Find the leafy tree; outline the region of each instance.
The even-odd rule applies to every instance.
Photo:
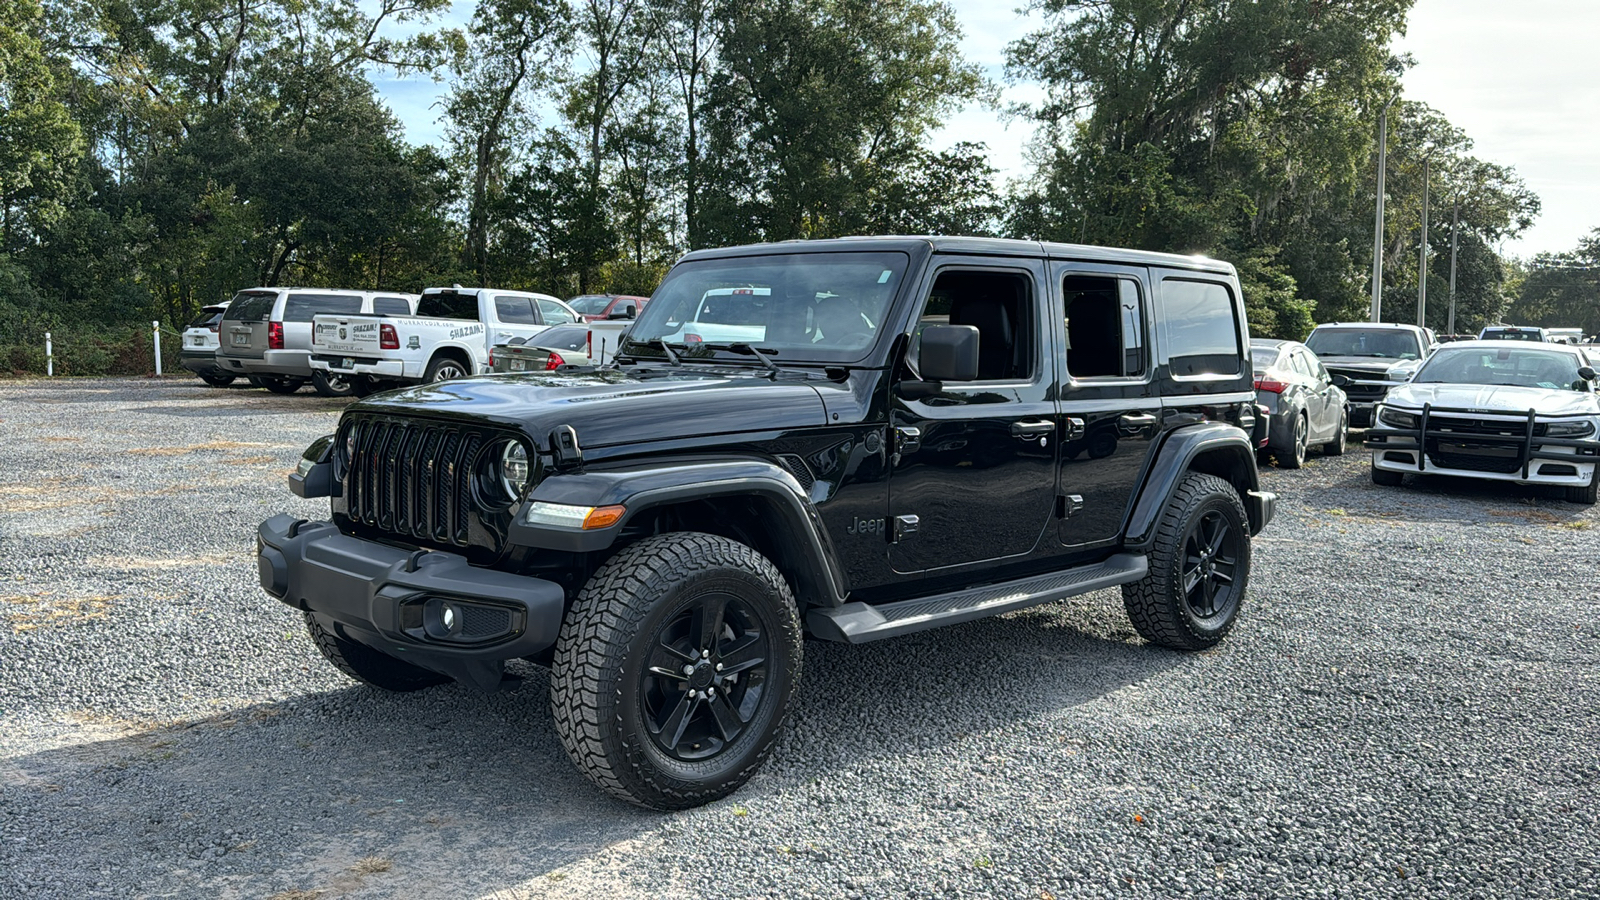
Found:
[[[1529,264],[1525,276],[1504,319],[1512,323],[1554,327],[1582,327],[1586,335],[1600,334],[1600,227],[1580,240],[1575,250],[1559,254],[1539,254]]]
[[[62,98],[58,61],[50,57],[38,36],[45,23],[37,0],[12,0],[0,9],[0,254],[14,251],[37,235],[38,231],[61,213],[79,158],[86,148],[83,136]]]

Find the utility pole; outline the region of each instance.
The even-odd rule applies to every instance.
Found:
[[[1421,216],[1421,230],[1419,272],[1419,288],[1417,304],[1417,325],[1425,328],[1427,266],[1428,258],[1429,196],[1429,169],[1431,158],[1431,152],[1424,157],[1423,170],[1423,179],[1424,185]]]
[[[1449,306],[1447,324],[1447,332],[1451,334],[1455,332],[1457,254],[1458,248],[1459,216],[1459,197],[1453,202],[1449,299]]]
[[[1381,321],[1381,309],[1385,191],[1386,169],[1387,117],[1390,108],[1398,98],[1398,93],[1384,105],[1380,120],[1379,158],[1376,197],[1376,217],[1371,298],[1370,320],[1375,323]]]

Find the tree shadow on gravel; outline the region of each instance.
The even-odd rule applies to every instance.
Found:
[[[725,816],[730,803],[751,803],[874,757],[901,756],[954,745],[967,735],[1050,717],[1196,658],[1099,635],[1115,595],[1103,594],[1009,616],[859,647],[808,641],[803,679],[787,732],[761,774],[727,802],[680,814],[652,813],[611,799],[590,785],[567,760],[547,712],[548,673],[534,666],[520,669],[526,680],[519,691],[484,696],[453,685],[401,696],[359,686],[244,708],[224,716],[0,761],[0,809],[26,824],[24,841],[0,846],[0,893],[93,897],[141,894],[262,897],[289,890],[400,897],[473,896],[563,877],[561,869],[621,842],[644,842],[660,828],[690,827],[697,816]],[[33,872],[72,873],[81,880],[48,888]]]

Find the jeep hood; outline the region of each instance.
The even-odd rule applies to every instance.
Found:
[[[1600,403],[1594,394],[1568,390],[1531,387],[1427,383],[1411,383],[1390,389],[1384,401],[1388,405],[1419,411],[1425,403],[1435,407],[1481,411],[1495,414],[1524,415],[1532,408],[1540,416],[1561,416],[1594,415],[1600,412]]]
[[[479,419],[523,430],[542,445],[551,431],[561,425],[573,425],[584,449],[624,443],[819,426],[827,420],[819,391],[803,381],[774,381],[755,375],[686,371],[652,375],[642,378],[615,369],[572,375],[512,374],[474,377],[390,391],[353,404],[351,411],[414,417]]]

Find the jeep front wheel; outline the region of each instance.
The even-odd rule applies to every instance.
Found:
[[[1190,472],[1180,483],[1159,522],[1145,579],[1122,586],[1125,607],[1135,628],[1148,642],[1175,649],[1198,650],[1216,645],[1235,625],[1248,582],[1251,550],[1246,511],[1232,484],[1214,475]]]
[[[767,559],[746,545],[719,536],[697,533],[673,533],[646,538],[622,550],[591,578],[563,622],[552,665],[551,702],[556,730],[573,761],[597,785],[617,798],[654,809],[684,809],[731,794],[753,774],[769,753],[784,721],[801,668],[801,628],[795,602],[785,579]]]

